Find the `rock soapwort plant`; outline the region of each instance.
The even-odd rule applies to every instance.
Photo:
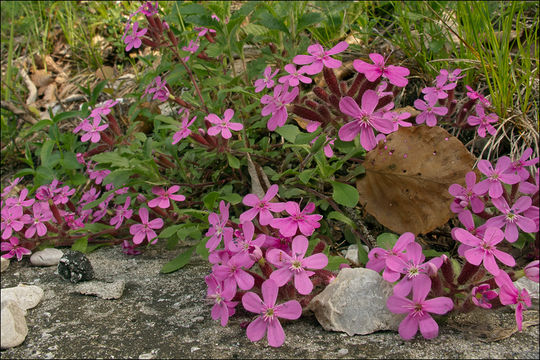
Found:
[[[74,114],[63,115],[80,118],[71,133],[58,136],[60,117],[35,124],[35,132],[48,126],[53,137],[40,145],[37,167],[27,147],[26,162],[30,166],[1,191],[1,256],[20,260],[37,248],[67,246],[86,253],[104,245],[120,244],[126,255],[137,255],[160,240],[173,250],[180,241],[190,248],[163,267],[162,273],[172,272],[186,265],[195,251],[210,262],[212,271],[205,279],[212,318],[225,327],[241,306],[255,315],[251,322],[241,324],[251,342],[267,338],[269,346],[280,347],[287,339],[280,320],[297,320],[311,300],[335,279],[337,270],[351,265],[336,253],[335,220],[343,223],[345,236],[369,247],[369,254],[359,245],[359,261],[378,273],[395,287],[386,305],[391,312],[406,315],[399,327],[400,337],[410,340],[419,332],[426,340],[438,336],[437,315],[515,305],[517,327],[522,330],[522,311],[532,304],[526,289],[518,289],[512,282],[523,276],[538,282],[539,216],[538,157],[531,158],[534,149],[526,148],[518,160],[502,155],[495,164],[481,159],[473,170],[476,160],[462,142],[442,127],[484,137],[496,134],[500,122],[487,99],[467,85],[467,98],[459,99],[463,69],[442,69],[432,85],[422,88],[412,107],[398,108],[409,81],[410,70],[377,53],[364,54],[352,61],[352,79],[340,76],[349,43],[343,40],[330,48],[295,35],[290,47],[269,43],[263,57],[247,67],[243,44],[255,35],[249,34],[241,41],[241,24],[250,16],[271,32],[286,25],[281,20],[265,21],[271,15],[262,4],[247,2],[234,14],[223,4],[177,4],[178,18],[162,13],[157,2],[145,2],[129,16],[122,39],[128,53],[149,47],[159,58],[138,55],[149,65],[127,116],[121,110],[123,98],[96,103],[105,82],[91,92],[91,101]],[[416,238],[448,223],[455,215],[461,224],[452,228],[451,237],[459,247],[456,255],[423,248]],[[357,203],[381,225],[401,236],[384,232],[374,241],[356,207]],[[34,181],[22,186],[22,176],[34,175]],[[523,250],[524,255],[517,260],[512,249]]]

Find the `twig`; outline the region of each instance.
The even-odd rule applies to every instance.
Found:
[[[20,67],[18,67],[18,70],[19,74],[23,79],[29,91],[29,93],[28,97],[26,101],[26,105],[29,105],[34,104],[37,98],[37,89],[35,85],[31,80],[27,73]]]
[[[6,101],[2,100],[1,103],[1,107],[13,112],[13,114],[20,116],[23,120],[31,124],[36,124],[38,121],[29,114],[29,111],[24,110],[16,107],[13,103]]]

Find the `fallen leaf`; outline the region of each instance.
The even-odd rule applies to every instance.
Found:
[[[50,75],[46,70],[38,70],[30,76],[31,79],[37,88],[45,87],[54,81]]]
[[[464,185],[465,174],[471,170],[475,160],[459,140],[440,127],[428,127],[423,125],[406,128],[401,128],[387,137],[387,142],[380,142],[378,146],[367,154],[364,164],[366,175],[357,180],[357,188],[360,194],[360,203],[365,205],[366,211],[375,217],[382,225],[399,234],[410,231],[415,234],[426,233],[446,223],[452,215],[450,207],[453,198],[448,192],[449,185],[456,183]]]

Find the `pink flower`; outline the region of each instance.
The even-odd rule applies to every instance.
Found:
[[[255,93],[256,93],[260,92],[266,88],[270,89],[275,86],[274,85],[274,81],[273,79],[279,71],[277,68],[273,74],[272,71],[271,66],[267,66],[264,71],[264,78],[256,80],[254,86],[255,84]]]
[[[393,121],[382,117],[382,113],[374,112],[380,99],[374,90],[366,90],[362,97],[362,108],[360,108],[354,99],[348,96],[342,98],[339,104],[340,110],[345,114],[351,116],[354,120],[344,125],[339,130],[338,135],[341,141],[352,141],[360,132],[360,143],[367,151],[372,150],[377,144],[373,129],[388,134],[392,132],[394,128]]]
[[[90,170],[90,169],[87,171],[91,180],[94,180],[97,185],[101,184],[104,179],[111,173],[111,171],[107,169],[99,170]]]
[[[539,191],[540,179],[540,168],[538,171],[537,169],[535,176],[531,177],[535,180],[535,183],[531,182],[523,181],[519,184],[519,186],[518,190],[523,193],[528,194],[533,194]]]
[[[174,185],[167,190],[160,187],[152,187],[152,193],[159,196],[158,197],[149,201],[148,204],[149,207],[153,208],[157,206],[163,209],[166,209],[170,207],[170,199],[177,201],[185,201],[185,195],[174,195],[181,187],[177,185]]]
[[[506,272],[502,271],[495,278],[495,282],[500,286],[499,294],[499,298],[502,305],[516,304],[515,313],[515,317],[518,329],[520,332],[522,329],[522,325],[523,317],[522,313],[525,306],[529,307],[532,305],[530,297],[526,289],[518,290],[512,282],[510,278]]]
[[[384,81],[380,83],[375,90],[379,98],[382,98],[386,96],[393,96],[393,92],[391,91],[383,91],[388,87],[388,83],[385,81]],[[390,106],[390,110],[392,107],[393,109],[394,103],[393,104],[392,102],[387,105]]]
[[[37,231],[38,236],[44,236],[47,232],[46,222],[52,219],[53,215],[49,208],[48,203],[33,203],[33,217],[30,227],[26,230],[24,234],[26,238],[32,238]]]
[[[457,228],[454,233],[457,240],[464,244],[471,246],[471,248],[464,253],[466,260],[470,263],[477,266],[482,263],[488,272],[495,276],[499,274],[500,270],[495,260],[495,257],[504,264],[511,267],[515,266],[515,259],[510,255],[497,249],[496,245],[504,239],[504,235],[501,230],[495,227],[487,227],[482,240],[463,229]]]
[[[69,186],[65,186],[63,187],[62,187],[54,198],[53,201],[55,205],[64,204],[65,204],[69,201],[69,197],[75,193],[75,189],[71,189]]]
[[[501,228],[505,225],[505,238],[512,243],[518,239],[518,227],[523,231],[527,233],[532,233],[538,231],[538,230],[534,221],[528,217],[520,214],[524,212],[530,208],[532,204],[531,198],[527,196],[520,197],[510,209],[509,205],[502,195],[501,197],[492,199],[492,202],[498,210],[504,214],[487,219],[486,225]]]
[[[348,42],[342,41],[326,52],[323,47],[319,44],[310,45],[307,50],[310,55],[298,55],[294,57],[293,62],[298,65],[306,65],[301,68],[309,75],[312,75],[320,73],[325,65],[328,68],[337,68],[341,66],[342,62],[329,56],[334,55],[342,52],[348,48]]]
[[[276,306],[278,291],[278,287],[273,280],[269,279],[262,283],[262,292],[263,300],[256,294],[252,292],[247,292],[242,298],[242,304],[246,310],[261,315],[248,325],[246,333],[247,337],[254,342],[261,340],[267,333],[268,344],[273,347],[280,347],[284,342],[285,338],[285,334],[278,318],[281,318],[293,320],[297,319],[301,316],[302,310],[300,303],[294,299]]]
[[[199,45],[198,41],[196,41],[190,40],[188,46],[186,46],[182,47],[182,50],[187,52],[194,53],[198,50],[199,46]]]
[[[236,306],[238,302],[231,301],[235,294],[232,287],[226,290],[223,287],[223,283],[219,281],[212,275],[205,276],[205,281],[208,287],[207,292],[207,298],[208,298],[214,301],[214,305],[211,311],[211,315],[214,320],[221,319],[221,325],[226,326],[230,316],[234,315]]]
[[[242,222],[242,226],[243,234],[237,237],[231,241],[226,244],[226,248],[231,252],[236,254],[239,253],[243,254],[244,257],[251,259],[250,255],[254,252],[256,248],[259,248],[264,244],[265,240],[265,235],[261,234],[255,239],[253,239],[254,235],[254,226],[252,222],[248,221],[246,222]]]
[[[153,244],[157,241],[157,235],[154,230],[162,228],[163,224],[163,220],[161,218],[157,218],[149,221],[149,213],[147,209],[142,206],[139,210],[139,215],[141,220],[141,224],[135,224],[130,227],[130,234],[135,236],[133,238],[133,243],[137,245],[141,243],[146,237],[148,240],[148,242]],[[150,242],[154,239],[156,239],[152,242]]]
[[[460,79],[464,77],[464,75],[458,76],[461,74],[462,70],[458,68],[449,73],[449,71],[445,69],[441,69],[440,72],[440,74],[447,76],[448,81],[451,82],[456,82]]]
[[[278,81],[283,84],[288,84],[288,86],[294,87],[298,86],[300,82],[307,84],[311,83],[312,79],[301,74],[305,73],[305,68],[303,67],[297,71],[295,64],[287,64],[284,69],[289,75],[284,76],[280,77]]]
[[[142,42],[140,38],[144,35],[145,35],[148,30],[146,28],[139,31],[137,31],[138,29],[138,22],[134,22],[133,26],[132,27],[132,34],[125,37],[124,42],[126,44],[127,44],[125,51],[129,51],[133,48],[137,49],[141,46]]]
[[[110,225],[116,225],[114,229],[119,229],[125,219],[130,219],[132,215],[133,211],[133,210],[129,209],[131,198],[128,196],[126,199],[125,204],[122,206],[117,206],[116,208],[116,212],[115,216],[110,219]]]
[[[157,99],[163,102],[168,100],[170,93],[167,87],[166,86],[166,81],[164,80],[162,81],[160,76],[157,76],[147,87],[142,95],[143,97],[148,94],[154,94],[152,100],[156,100]],[[155,83],[155,87],[151,87],[154,85]]]
[[[474,100],[479,99],[483,105],[483,106],[488,107],[492,106],[491,105],[490,101],[488,100],[480,94],[472,89],[470,86],[466,85],[466,89],[468,90],[467,95],[470,99]]]
[[[231,138],[232,134],[230,130],[238,131],[243,129],[243,125],[239,123],[230,122],[230,121],[234,115],[234,110],[230,109],[226,109],[224,113],[223,119],[212,113],[204,118],[215,125],[208,129],[208,135],[214,136],[220,133],[223,138],[227,139]]]
[[[1,242],[1,246],[0,250],[3,252],[9,252],[1,256],[7,259],[11,258],[15,256],[19,262],[21,261],[23,256],[31,254],[31,251],[19,245],[19,239],[13,236],[8,239],[10,240]]]
[[[100,125],[101,121],[101,118],[97,117],[93,119],[93,123],[91,124],[89,123],[83,124],[82,129],[87,132],[81,137],[81,142],[85,142],[89,140],[93,143],[99,142],[101,138],[100,132],[103,131],[110,126],[107,124]]]
[[[528,264],[524,269],[524,273],[527,278],[533,281],[538,283],[539,281],[539,260],[535,260]]]
[[[404,127],[411,127],[412,125],[411,123],[404,121],[402,121],[411,117],[411,114],[408,112],[404,112],[400,113],[396,112],[388,111],[383,113],[383,118],[391,120],[393,123],[393,132],[398,130],[399,126]]]
[[[485,233],[487,227],[485,223],[481,225],[477,228],[474,222],[472,214],[469,210],[465,210],[458,214],[458,218],[468,232],[475,236],[479,237],[483,237]],[[464,244],[460,244],[458,248],[458,255],[465,257],[464,253],[468,250],[472,248],[472,247]],[[455,235],[455,230],[458,228],[453,228],[451,231],[451,235],[454,240],[458,241]]]
[[[408,81],[405,77],[411,73],[407,68],[393,65],[385,66],[385,60],[382,55],[375,53],[371,53],[369,56],[374,64],[370,64],[358,59],[353,61],[353,65],[356,71],[363,73],[370,82],[373,82],[381,76],[389,80],[391,84],[399,87],[403,87],[407,85]]]
[[[468,117],[467,121],[469,125],[474,126],[480,125],[477,130],[480,137],[484,138],[486,135],[486,131],[493,136],[496,134],[496,129],[490,123],[495,123],[499,120],[495,113],[491,113],[488,115],[485,114],[484,106],[481,104],[477,104],[475,109],[477,116],[472,115]]]
[[[141,11],[140,12],[147,16],[152,17],[152,16],[157,14],[158,12],[158,1],[155,1],[153,5],[150,0],[143,3],[143,4],[137,11],[137,12]]]
[[[387,265],[387,259],[392,256],[396,256],[405,259],[405,255],[404,252],[408,244],[414,242],[414,234],[407,232],[399,237],[392,249],[388,250],[376,247],[371,250],[368,254],[368,261],[365,268],[379,272],[384,269],[383,276],[384,279],[389,282],[396,282],[400,277],[400,273],[392,270]]]
[[[322,215],[315,214],[313,215],[307,215],[315,211],[315,204],[311,202],[307,204],[305,208],[301,211],[298,203],[290,201],[285,204],[285,210],[290,216],[286,218],[277,218],[273,219],[270,225],[279,230],[282,235],[287,237],[296,235],[298,228],[302,234],[306,236],[312,235],[315,229],[320,227],[319,221],[322,219]]]
[[[190,113],[188,109],[183,117],[181,126],[180,130],[176,132],[173,136],[173,140],[172,145],[176,144],[181,140],[188,137],[191,133],[191,131],[189,128],[193,123],[196,120],[197,116],[195,116],[189,121],[188,121]]]
[[[387,306],[390,311],[394,313],[406,313],[407,315],[400,324],[399,329],[399,333],[402,338],[406,340],[412,339],[416,334],[419,328],[423,337],[427,339],[435,338],[438,334],[438,325],[429,313],[441,314],[445,314],[453,309],[453,303],[451,299],[447,297],[441,297],[425,300],[431,288],[431,280],[419,283],[413,290],[413,299],[411,300],[402,296],[394,295],[390,296],[387,301]]]
[[[415,242],[410,242],[406,247],[406,251],[404,256],[393,256],[387,257],[386,262],[387,266],[391,271],[406,275],[394,287],[394,294],[401,296],[407,296],[413,288],[417,287],[421,283],[430,282],[428,273],[432,265],[436,267],[436,269],[440,268],[442,264],[442,260],[439,256],[423,264],[425,257],[422,253],[422,249],[420,245]]]
[[[229,217],[229,205],[225,205],[225,201],[220,201],[220,217],[215,213],[210,213],[208,217],[208,221],[211,226],[205,235],[206,236],[211,236],[206,245],[209,251],[213,251],[217,248],[220,243],[222,238],[225,237],[225,242],[232,241],[233,231],[232,227],[226,227],[227,222]]]
[[[207,33],[211,34],[215,34],[217,32],[213,29],[211,29],[204,27],[194,27],[194,31],[196,31],[198,32],[197,37],[202,37],[206,35]]]
[[[511,165],[511,160],[506,155],[498,159],[495,169],[494,170],[489,160],[480,160],[478,164],[478,168],[482,173],[488,177],[488,178],[481,181],[475,185],[473,189],[475,193],[482,195],[489,191],[489,195],[492,199],[497,198],[503,195],[503,188],[502,183],[509,184],[515,184],[520,182],[520,177],[515,174],[510,174],[506,172]]]
[[[308,239],[302,235],[298,235],[293,239],[292,246],[292,256],[282,250],[276,249],[270,249],[266,255],[267,260],[272,264],[278,268],[270,274],[270,279],[274,280],[278,288],[284,285],[292,278],[294,278],[294,285],[298,292],[303,295],[309,295],[313,289],[313,285],[309,277],[315,274],[310,271],[306,271],[306,269],[323,269],[328,263],[328,259],[326,255],[322,253],[315,254],[308,257],[304,257],[309,244]]]
[[[472,302],[477,306],[487,309],[491,309],[492,305],[489,301],[497,297],[499,295],[494,291],[490,289],[490,284],[480,284],[482,285],[476,286],[472,289],[471,298]]]
[[[533,150],[529,147],[524,150],[524,151],[520,158],[512,163],[512,165],[508,168],[507,172],[512,173],[517,173],[520,177],[523,182],[528,179],[530,175],[529,171],[524,167],[534,165],[538,163],[539,159],[538,157],[527,160],[532,154]]]
[[[455,213],[459,213],[463,211],[470,205],[474,213],[481,213],[484,209],[484,202],[478,197],[482,194],[475,192],[474,188],[476,181],[476,173],[472,171],[466,174],[465,178],[466,188],[465,188],[458,184],[452,184],[449,188],[449,193],[455,198],[451,205],[451,211]]]
[[[273,96],[265,95],[261,98],[261,103],[266,105],[261,112],[262,116],[266,116],[272,114],[271,118],[268,121],[267,126],[268,130],[273,131],[278,127],[282,127],[286,122],[288,115],[286,105],[292,102],[297,96],[300,88],[296,87],[290,92],[288,92],[288,85],[275,85]]]
[[[25,207],[31,206],[35,201],[35,199],[26,199],[27,193],[28,195],[28,190],[27,188],[23,188],[20,193],[18,199],[14,198],[7,198],[5,204],[9,207],[13,207],[17,206],[22,208]]]
[[[426,87],[422,89],[422,93],[425,94],[425,98],[432,97],[436,99],[444,99],[448,97],[448,95],[446,91],[454,89],[458,85],[455,83],[451,83],[447,84],[448,76],[444,74],[441,74],[436,77],[436,87]]]
[[[426,96],[427,104],[425,100],[418,99],[414,101],[414,107],[423,112],[416,116],[416,123],[421,124],[425,122],[427,126],[432,127],[437,125],[437,120],[436,115],[443,116],[448,113],[448,109],[445,107],[436,107],[435,104],[437,103],[438,99],[435,97]]]
[[[273,219],[271,212],[282,212],[285,208],[285,203],[276,203],[270,202],[276,195],[278,192],[278,185],[273,184],[261,200],[254,194],[249,194],[244,197],[242,201],[244,205],[253,207],[241,214],[239,219],[243,223],[247,221],[250,221],[258,215],[259,215],[259,224],[265,226],[270,224]]]
[[[129,255],[140,255],[142,252],[139,250],[137,250],[133,243],[129,242],[128,240],[124,240],[121,245],[122,251],[124,254]]]
[[[248,273],[243,268],[251,267],[253,263],[251,259],[240,253],[232,256],[230,259],[226,259],[221,265],[214,265],[212,269],[213,273],[217,280],[223,281],[223,287],[224,291],[231,291],[236,294],[237,285],[241,290],[250,290],[254,285],[254,277]]]
[[[337,138],[331,138],[326,135],[326,140],[327,142],[323,149],[324,153],[326,157],[330,158],[334,155],[332,147],[333,146],[336,139]],[[313,145],[316,142],[319,137],[320,136],[317,136],[309,143]]]
[[[22,176],[11,181],[9,185],[4,188],[1,194],[1,198],[4,198],[8,196],[11,191],[22,179]]]

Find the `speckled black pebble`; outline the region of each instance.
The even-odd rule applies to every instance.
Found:
[[[94,272],[91,264],[87,257],[81,252],[77,251],[68,250],[59,261],[57,269],[59,275],[64,279],[72,282],[73,283],[77,283],[81,281],[87,281],[93,279],[94,275]]]

